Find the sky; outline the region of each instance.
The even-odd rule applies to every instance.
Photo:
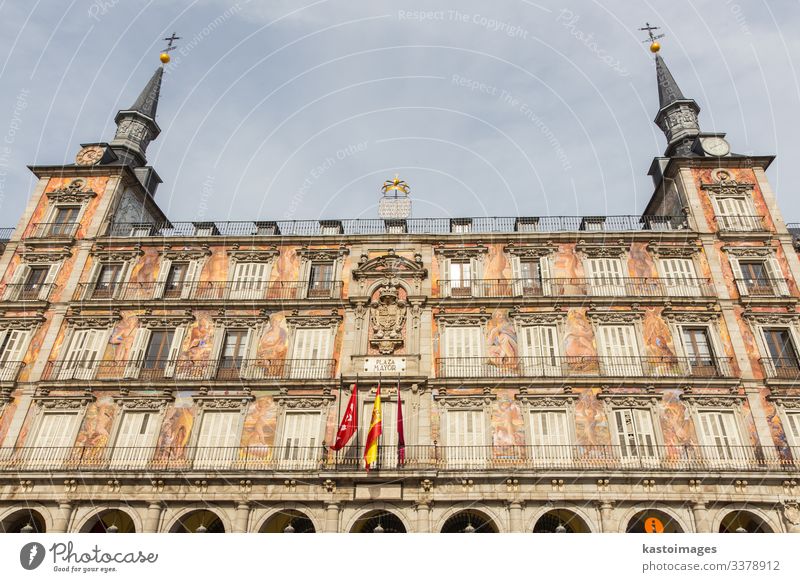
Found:
[[[701,130],[726,133],[735,153],[778,156],[767,173],[786,221],[800,221],[799,174],[791,169],[800,157],[800,80],[792,58],[800,55],[800,2],[756,0],[578,1],[326,0],[213,1],[131,0],[0,0],[0,226],[15,226],[36,182],[27,165],[72,163],[81,143],[111,141],[116,111],[130,106],[158,65],[158,55],[173,30],[181,37],[164,77],[157,119],[163,133],[148,148],[148,158],[163,180],[155,199],[173,221],[376,217],[381,184],[398,173],[411,187],[414,217],[626,215],[642,212],[654,188],[647,174],[652,158],[664,152],[665,138],[653,122],[658,106],[654,64],[641,28],[647,22],[662,28],[662,55],[685,95],[699,102]]]

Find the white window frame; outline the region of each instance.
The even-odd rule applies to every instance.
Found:
[[[775,297],[784,296],[790,296],[790,291],[782,269],[775,253],[764,256],[757,256],[753,257],[743,256],[736,256],[728,253],[729,262],[740,296],[750,296],[750,290],[744,277],[742,268],[740,263],[743,259],[746,262],[760,262],[764,264],[764,269]]]
[[[551,260],[549,256],[543,256],[536,258],[521,257],[517,255],[512,255],[511,259],[513,284],[512,289],[514,296],[548,296],[552,295]],[[540,288],[540,293],[535,293],[531,294],[524,291],[529,287],[524,284],[529,279],[522,276],[522,262],[538,262],[539,268],[539,280],[534,283]]]
[[[601,322],[595,330],[601,361],[601,367],[610,376],[628,376],[641,377],[643,373],[641,362],[642,354],[639,326],[634,323],[607,323]],[[608,328],[629,328],[632,342],[628,350],[634,353],[627,354],[611,353],[612,346],[608,345],[606,334]]]
[[[724,372],[723,367],[727,367],[728,373],[732,373],[731,365],[731,361],[727,356],[721,339],[718,322],[699,322],[677,321],[672,325],[673,337],[673,343],[680,357],[691,367],[690,358],[685,342],[684,335],[684,330],[688,328],[700,328],[704,329],[709,340],[710,346],[713,352],[712,357],[713,361],[719,372]],[[723,359],[727,360],[727,363],[723,363]]]
[[[726,232],[752,232],[761,230],[754,203],[752,197],[748,195],[737,195],[735,196],[711,196],[712,203],[717,221],[720,230]],[[739,207],[736,213],[730,213],[730,203],[736,203]]]
[[[268,289],[272,268],[272,261],[233,260],[231,265],[230,290],[227,298],[234,299],[255,300],[264,298]]]
[[[322,445],[324,438],[324,431],[323,412],[318,409],[285,409],[280,421],[280,432],[275,431],[282,437],[277,442],[279,451],[275,456],[282,469],[299,469],[304,468],[309,469],[316,468],[315,462],[321,459]],[[306,429],[299,436],[295,434],[290,435],[289,431],[297,426],[292,426],[295,422],[290,420],[304,415],[307,426],[302,428]],[[295,441],[290,444],[289,439]]]
[[[747,448],[746,441],[742,436],[746,434],[742,429],[739,407],[721,408],[710,408],[697,406],[694,411],[694,419],[698,437],[703,447],[703,458],[708,461],[726,466],[731,465],[746,459],[745,449]],[[729,442],[724,446],[729,449],[721,455],[722,448],[720,444],[711,442],[713,436],[706,433],[703,420],[705,415],[718,414],[723,418],[729,416],[731,424],[728,428],[732,429],[732,435],[737,442],[733,445]],[[726,435],[726,439],[730,441],[730,437]],[[737,447],[732,449],[729,447]]]
[[[487,365],[486,358],[486,345],[485,330],[482,324],[476,323],[472,325],[446,325],[442,331],[443,340],[441,349],[444,353],[446,364],[444,371],[446,376],[481,377],[486,375],[483,368]],[[477,334],[476,338],[469,338],[469,350],[459,352],[453,349],[457,342],[455,337],[457,333],[466,334],[467,332],[461,330],[471,330],[469,334]],[[472,352],[474,347],[477,347],[477,353]],[[461,343],[462,348],[468,344]],[[464,355],[468,351],[470,355]],[[453,358],[459,358],[453,362]]]
[[[576,442],[574,424],[574,413],[569,407],[533,407],[526,408],[527,418],[528,440],[531,450],[531,456],[535,465],[540,466],[551,467],[555,464],[562,463],[570,465],[573,457],[573,447]],[[563,430],[561,435],[551,433],[549,436],[539,433],[538,426],[544,426],[543,418],[547,418],[548,427],[552,422],[552,417],[557,415],[563,417]],[[563,437],[563,442],[555,442],[559,437]]]
[[[525,324],[518,326],[518,333],[519,343],[523,357],[521,368],[525,376],[540,377],[558,377],[563,375],[561,353],[561,340],[559,326],[555,324]],[[535,346],[530,343],[534,338],[530,336],[535,336]],[[548,341],[541,340],[550,336]],[[553,342],[548,346],[549,341]]]
[[[242,410],[203,410],[197,421],[197,428],[193,446],[195,451],[193,466],[194,470],[216,470],[229,468],[236,461],[241,444],[241,433],[243,426],[243,417]],[[229,430],[220,432],[217,436],[217,444],[209,444],[203,441],[211,440],[211,436],[204,433],[204,429],[211,418],[223,418],[215,415],[229,415]],[[218,443],[224,440],[224,445]]]
[[[764,331],[767,329],[784,329],[788,331],[791,339],[793,348],[800,368],[800,334],[797,329],[795,323],[786,322],[774,324],[760,323],[756,325],[757,330],[755,334],[757,343],[762,356],[762,365],[766,368],[773,366],[773,357],[769,350]],[[771,372],[775,373],[774,368]]]
[[[660,441],[658,423],[652,407],[638,406],[619,406],[611,405],[610,414],[613,420],[614,428],[612,440],[619,450],[621,463],[632,463],[657,464],[660,457],[659,453]],[[619,415],[629,413],[634,425],[633,433],[627,434],[626,427],[620,425]],[[649,434],[639,426],[643,421],[647,423],[650,432]],[[633,442],[621,440],[623,431],[627,439],[633,438]],[[646,442],[649,435],[651,442]]]
[[[378,460],[370,468],[382,468],[380,469],[396,468],[398,463],[397,440],[397,399],[393,397],[382,395],[381,402],[382,431],[378,444]],[[375,395],[368,395],[362,403],[361,416],[359,420],[361,426],[359,431],[360,451],[364,451],[369,430],[375,399]]]
[[[2,299],[4,301],[16,301],[20,299],[26,281],[33,267],[48,267],[48,272],[37,296],[37,300],[46,302],[62,264],[61,262],[43,263],[21,263],[17,265],[14,271],[9,283],[6,287]]]
[[[149,464],[160,432],[163,419],[162,411],[151,409],[126,409],[122,408],[118,416],[113,435],[110,463],[110,467],[144,468]],[[146,433],[142,436],[141,431],[134,440],[134,444],[126,444],[124,448],[120,444],[120,438],[128,438],[123,431],[127,421],[139,415],[147,415]]]
[[[584,260],[584,270],[589,283],[589,288],[592,294],[598,296],[624,297],[627,295],[626,290],[625,280],[627,276],[626,264],[622,257],[589,257]],[[611,266],[614,265],[614,268],[606,268]],[[618,272],[613,273],[614,269]]]
[[[61,366],[58,372],[58,379],[65,380],[75,379],[82,380],[89,380],[95,377],[98,365],[102,361],[110,338],[112,328],[71,328],[68,336],[62,344],[64,350],[64,356],[59,358],[61,362]],[[94,333],[89,344],[84,343],[88,340],[83,340],[80,345],[76,345],[76,341],[84,335],[88,335]],[[86,358],[87,353],[95,356]],[[76,353],[79,350],[85,354]]]
[[[291,356],[292,364],[290,362],[289,377],[293,379],[327,379],[329,374],[329,362],[333,357],[334,346],[337,327],[332,326],[316,327],[297,326],[293,330],[292,337]],[[313,343],[307,342],[316,338],[304,338],[303,336],[313,333],[320,335]],[[324,357],[317,353],[313,353],[314,347],[323,348]],[[294,364],[294,361],[303,361],[299,364]],[[304,350],[311,350],[311,353],[305,353]]]
[[[0,329],[0,366],[0,381],[10,382],[15,380],[28,349],[34,333],[34,329]]]
[[[122,290],[129,281],[129,279],[135,259],[121,260],[106,260],[100,255],[92,255],[93,263],[90,270],[88,280],[88,284],[84,290],[84,299],[91,299],[94,293],[99,280],[101,270],[103,266],[113,264],[122,264],[116,281],[111,284],[114,286],[113,292],[109,295],[110,300],[119,298]]]
[[[695,297],[701,295],[701,290],[697,273],[696,265],[693,259],[689,257],[670,257],[658,259],[658,268],[664,283],[665,292],[668,296],[687,297]]]
[[[454,468],[463,467],[476,468],[485,466],[490,457],[490,422],[485,408],[446,408],[443,415],[444,427],[442,434],[445,440],[445,457],[446,463],[454,462]],[[473,432],[473,437],[468,444],[457,443],[453,442],[452,435],[458,431],[451,430],[451,422],[455,421],[457,414],[468,414],[472,416],[472,420],[478,422],[479,430]],[[460,433],[463,438],[465,433]]]
[[[138,379],[149,348],[152,332],[156,330],[172,331],[173,335],[168,352],[168,356],[164,369],[164,378],[171,378],[175,375],[177,364],[187,329],[187,325],[179,325],[174,328],[160,327],[141,327],[137,328],[129,354],[124,377],[130,379]]]
[[[173,263],[187,263],[187,271],[181,286],[180,299],[188,299],[192,297],[197,286],[204,262],[203,259],[174,260],[165,256],[162,256],[158,273],[155,282],[153,290],[153,299],[163,298]]]
[[[41,462],[51,465],[66,461],[71,455],[84,418],[84,407],[71,411],[49,411],[40,409],[32,442],[30,458],[34,463]],[[73,417],[69,420],[70,424],[64,432],[62,440],[64,444],[55,445],[50,443],[41,444],[42,430],[49,419],[56,416]]]

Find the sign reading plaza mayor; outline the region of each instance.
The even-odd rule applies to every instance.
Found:
[[[364,373],[386,374],[389,375],[406,372],[406,359],[403,357],[369,357],[364,359]]]

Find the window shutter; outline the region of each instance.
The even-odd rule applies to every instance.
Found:
[[[642,376],[641,364],[638,358],[639,355],[633,326],[622,326],[604,325],[600,327],[602,344],[605,357],[605,363],[606,371],[616,376],[624,376],[631,375]]]
[[[552,296],[552,280],[550,258],[545,256],[539,259],[542,294],[545,296]]]
[[[129,260],[124,262],[123,262],[118,272],[116,280],[112,281],[112,298],[120,298],[124,293],[124,287],[127,282],[135,260]]]
[[[443,297],[450,297],[452,294],[452,287],[453,285],[451,269],[451,259],[445,259],[441,261],[443,277],[440,276],[440,292]]]
[[[563,460],[571,458],[571,446],[567,425],[567,416],[566,411],[548,411],[531,411],[531,435],[534,448],[533,454],[536,459]]]
[[[666,290],[669,295],[676,296],[695,296],[699,295],[694,265],[691,259],[678,259],[662,259],[661,264],[663,275],[666,280]]]
[[[0,332],[0,346],[4,346],[2,353],[0,353],[0,381],[14,381],[18,370],[26,352],[33,332],[29,330],[4,330]]]
[[[76,378],[83,379],[91,379],[95,375],[98,363],[102,360],[108,341],[109,330],[88,330],[85,349],[79,360],[78,369],[76,374]]]
[[[472,257],[470,260],[470,280],[471,294],[475,297],[479,297],[484,295],[484,284],[482,270],[482,262],[479,257]]]
[[[80,416],[76,413],[44,413],[42,417],[39,429],[35,440],[36,444],[36,448],[42,449],[53,448],[64,448],[71,447],[74,443],[74,439]],[[42,453],[49,457],[53,451],[49,451],[43,450]],[[65,449],[62,453],[62,458],[67,454]]]
[[[512,292],[514,296],[522,296],[523,294],[524,283],[522,277],[521,261],[519,256],[512,255],[511,259],[512,275],[513,282],[512,285]]]
[[[729,256],[729,261],[732,273],[735,280],[738,291],[741,296],[745,296],[749,295],[748,289],[741,267],[737,258]]]
[[[779,262],[775,256],[770,256],[766,262],[766,267],[767,267],[773,288],[780,296],[786,296],[790,295],[788,286],[782,272]]]
[[[187,269],[181,289],[181,299],[187,299],[191,297],[197,287],[197,282],[199,278],[201,270],[201,260],[191,260],[187,265]]]
[[[174,332],[168,353],[168,360],[165,365],[164,372],[164,377],[169,378],[173,376],[181,353],[181,349],[186,330],[186,326],[177,326]]]
[[[203,413],[199,436],[197,443],[197,450],[195,468],[222,468],[235,458],[238,444],[238,424],[241,414],[237,412],[222,412],[212,411]]]
[[[610,258],[588,259],[587,264],[594,293],[598,295],[609,296],[625,295],[622,265],[620,259]]]
[[[255,371],[259,369],[257,362],[254,361],[254,357],[257,351],[257,342],[258,336],[253,327],[248,327],[244,343],[243,361],[240,370],[240,374],[243,379],[253,379]]]
[[[67,350],[65,355],[62,359],[61,367],[58,375],[59,379],[72,379],[74,373],[78,363],[78,359],[87,339],[88,330],[74,330],[71,335]]]
[[[786,432],[789,436],[790,444],[795,447],[800,447],[800,413],[788,413],[785,415],[786,421]]]
[[[151,330],[144,328],[139,328],[136,332],[124,374],[125,378],[129,378],[134,379],[138,378],[141,367],[151,334]]]
[[[84,288],[83,299],[90,299],[97,284],[102,263],[97,256],[92,256],[92,265],[90,269],[87,281],[89,282]]]
[[[211,357],[211,361],[208,367],[208,378],[212,380],[216,376],[222,354],[222,350],[226,336],[226,327],[219,325],[215,328],[212,342]]]
[[[50,265],[41,289],[38,295],[38,299],[45,302],[48,298],[61,266],[61,263],[55,263]]]
[[[112,465],[131,467],[144,467],[148,463],[151,453],[150,449],[156,436],[156,414],[152,412],[123,412],[112,455]]]
[[[308,329],[297,329],[293,353],[293,357],[292,378],[322,378],[327,375],[329,363],[331,356],[330,346],[332,333],[330,328],[312,328]]]
[[[9,283],[6,287],[2,300],[9,301],[17,300],[21,293],[22,287],[30,272],[30,267],[26,264],[21,264],[16,267]]]
[[[154,286],[153,293],[153,298],[162,298],[164,293],[167,280],[170,272],[172,262],[170,258],[162,257],[160,266]]]
[[[730,460],[736,458],[739,454],[740,439],[733,412],[700,412],[702,438],[712,457],[718,460]]]
[[[262,297],[268,278],[268,264],[263,262],[237,262],[234,271],[233,297],[239,299],[258,299]]]
[[[287,412],[284,419],[283,437],[282,441],[284,448],[282,457],[286,461],[290,461],[290,465],[315,460],[319,453],[317,446],[320,430],[321,414],[314,412]]]

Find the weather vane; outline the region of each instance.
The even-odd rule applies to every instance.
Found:
[[[173,46],[174,42],[182,37],[177,37],[174,31],[171,36],[163,39],[168,42],[167,46],[160,55],[160,59],[162,63],[166,64],[170,61],[170,57],[169,53],[177,47]]]
[[[656,53],[660,50],[660,43],[656,41],[666,35],[660,34],[655,35],[653,31],[661,29],[659,27],[650,25],[649,22],[646,22],[646,26],[639,29],[641,31],[646,31],[650,39],[641,41],[645,43],[650,42],[650,48],[651,52]]]

